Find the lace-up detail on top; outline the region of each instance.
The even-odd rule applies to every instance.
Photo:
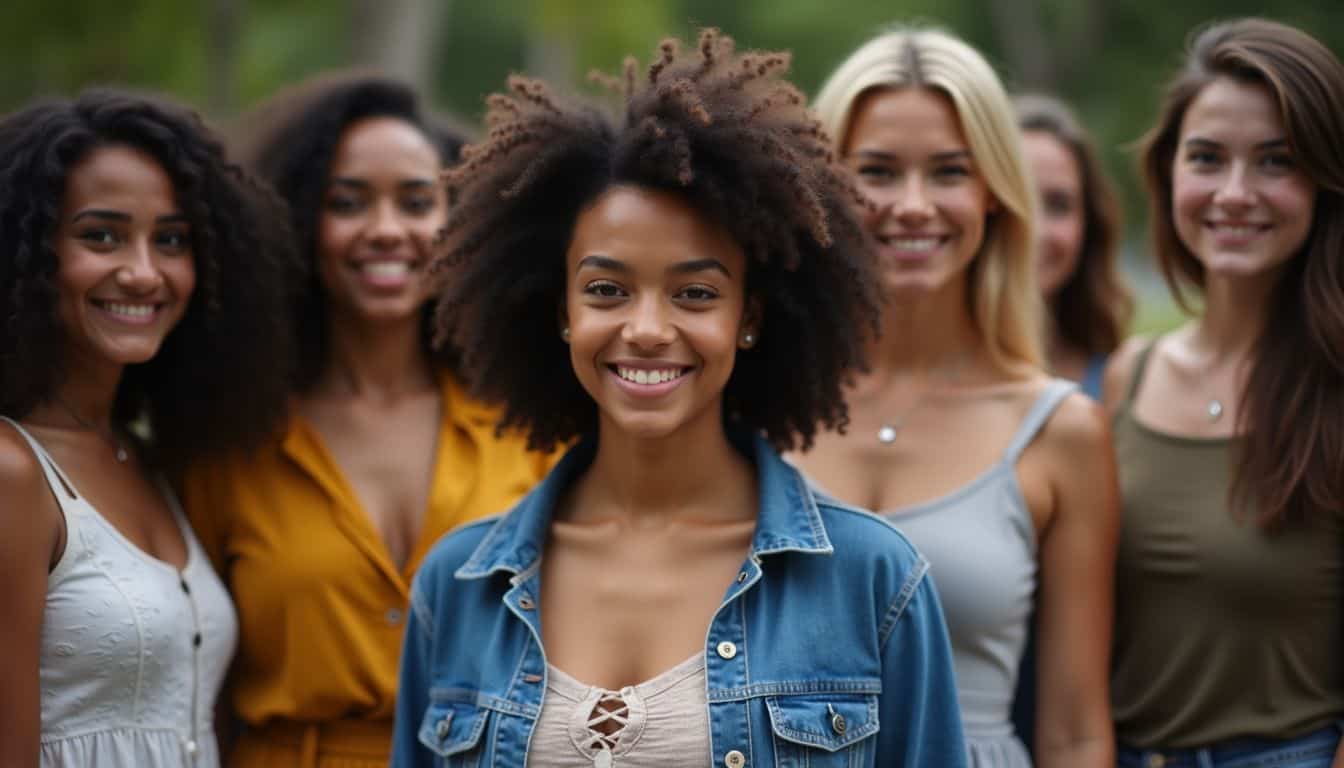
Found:
[[[552,666],[548,666],[548,684],[528,759],[528,765],[561,768],[641,768],[685,763],[689,755],[701,754],[709,760],[709,727],[703,654],[698,654],[647,682],[613,691],[583,684]]]

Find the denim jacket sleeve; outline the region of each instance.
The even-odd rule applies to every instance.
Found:
[[[950,647],[944,617],[926,565],[913,571],[889,608],[881,628],[883,643],[883,680],[878,753],[888,765],[964,768],[968,763]]]
[[[428,707],[433,629],[433,617],[428,608],[422,590],[421,580],[417,578],[413,584],[401,659],[393,740],[392,768],[433,768],[435,756],[420,744],[418,734],[423,716]]]

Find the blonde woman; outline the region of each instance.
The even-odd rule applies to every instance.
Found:
[[[1106,695],[1117,497],[1106,424],[1100,411],[1069,382],[1053,380],[1041,369],[1041,302],[1033,276],[1033,200],[1013,109],[995,73],[976,50],[944,32],[902,27],[871,40],[838,67],[818,96],[817,111],[869,205],[866,224],[882,266],[886,304],[880,337],[867,352],[871,369],[849,388],[849,429],[821,435],[812,450],[793,459],[816,483],[841,499],[877,511],[896,524],[930,561],[949,626],[971,765],[1027,767],[1032,763],[1008,719],[1018,666],[1033,610],[1039,623],[1040,662],[1036,755],[1041,766],[1103,766],[1115,761]]]

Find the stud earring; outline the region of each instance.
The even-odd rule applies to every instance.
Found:
[[[569,327],[565,325],[562,329],[560,334],[563,341],[567,343],[570,341],[570,337],[571,335]]]
[[[750,332],[747,332],[742,335],[739,346],[743,349],[750,349],[755,345],[756,339],[754,335]]]

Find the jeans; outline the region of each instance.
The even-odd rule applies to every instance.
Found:
[[[1203,748],[1167,750],[1138,750],[1121,745],[1118,750],[1118,768],[1330,768],[1344,732],[1344,721],[1290,740],[1250,739],[1238,739]]]

